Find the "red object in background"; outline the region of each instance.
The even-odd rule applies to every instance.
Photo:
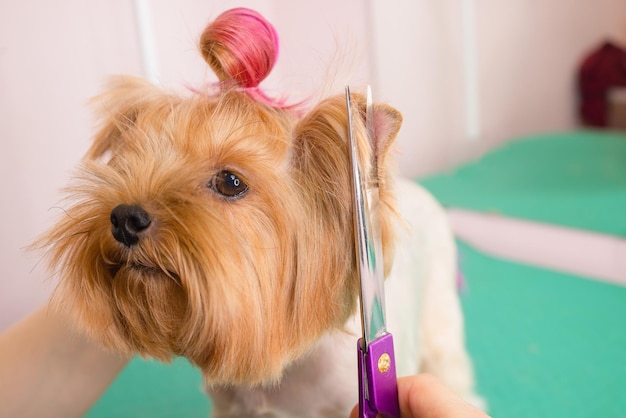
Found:
[[[580,104],[579,113],[582,123],[589,126],[603,127],[607,125],[608,119],[609,101],[608,92],[613,87],[626,87],[626,50],[610,42],[606,42],[584,59],[580,67],[578,77],[578,85],[580,96]]]

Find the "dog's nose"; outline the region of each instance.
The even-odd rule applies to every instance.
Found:
[[[112,234],[117,241],[128,247],[130,247],[138,243],[140,239],[139,233],[147,229],[151,223],[150,215],[139,205],[126,205],[122,204],[114,208],[111,213],[110,218],[112,226]]]

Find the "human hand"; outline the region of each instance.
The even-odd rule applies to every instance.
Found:
[[[405,377],[398,379],[398,393],[400,408],[401,418],[489,418],[486,414],[466,402],[440,383],[437,379],[430,375],[426,374]],[[350,418],[358,418],[358,404],[350,413]]]

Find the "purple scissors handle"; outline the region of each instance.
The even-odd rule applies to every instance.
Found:
[[[359,391],[359,417],[374,418],[379,415],[393,417],[400,417],[393,342],[392,334],[387,333],[370,343],[367,354],[362,348],[362,340],[359,340],[357,349],[358,353]]]

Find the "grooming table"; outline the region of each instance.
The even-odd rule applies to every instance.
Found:
[[[448,209],[459,242],[460,264],[469,286],[462,300],[466,321],[468,346],[475,363],[479,390],[487,398],[492,416],[512,417],[626,417],[626,295],[624,284],[626,267],[626,135],[599,131],[581,131],[521,138],[492,151],[479,160],[452,171],[420,180]]]
[[[210,411],[210,402],[204,393],[202,379],[199,370],[190,365],[185,359],[177,358],[170,365],[139,358],[135,358],[126,367],[86,416],[88,418],[171,418],[191,417],[208,418]]]
[[[626,238],[626,217],[624,213],[626,206],[626,134],[595,131],[580,131],[536,136],[518,139],[488,153],[479,160],[449,172],[422,179],[419,182],[432,192],[444,206],[459,208],[579,229]]]

